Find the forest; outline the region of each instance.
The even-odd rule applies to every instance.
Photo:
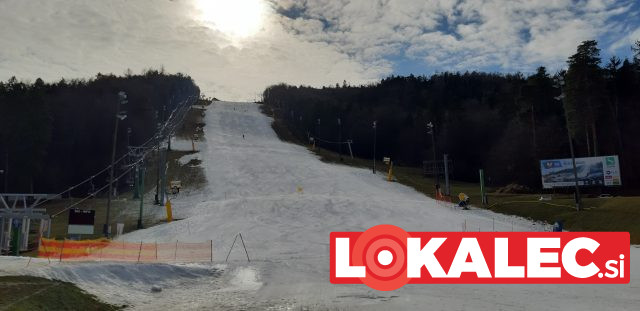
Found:
[[[200,90],[191,78],[182,74],[168,74],[161,70],[150,69],[137,76],[128,72],[123,76],[99,74],[91,79],[68,80],[63,79],[54,83],[46,83],[40,79],[31,82],[19,81],[15,77],[0,83],[0,175],[1,192],[9,193],[57,193],[103,169],[110,164],[116,114],[119,104],[118,92],[125,92],[128,102],[118,109],[126,113],[126,118],[119,122],[116,149],[116,158],[126,154],[128,145],[133,146],[142,144],[154,135],[157,127],[178,104],[191,97],[199,98]],[[108,174],[101,174],[98,180],[92,181],[97,187],[107,183]],[[78,189],[86,195],[88,189]]]
[[[532,75],[476,72],[446,72],[425,76],[392,76],[373,84],[354,86],[346,84],[318,88],[280,84],[268,87],[263,93],[263,102],[274,114],[275,122],[284,125],[299,142],[307,143],[312,136],[320,147],[346,153],[346,145],[335,142],[351,140],[354,156],[368,158],[373,157],[374,123],[376,120],[376,158],[389,157],[397,164],[407,166],[422,166],[424,160],[432,160],[434,149],[438,160],[446,153],[452,161],[452,175],[457,180],[478,182],[478,169],[484,169],[488,184],[498,186],[514,183],[536,189],[541,189],[540,159],[570,158],[570,139],[573,143],[576,157],[619,155],[623,187],[606,191],[636,193],[640,188],[640,141],[636,135],[640,130],[640,40],[632,46],[633,58],[623,60],[615,56],[603,62],[596,41],[583,41],[567,61],[566,69],[553,73],[540,66]],[[433,125],[435,148],[427,127],[430,121]]]

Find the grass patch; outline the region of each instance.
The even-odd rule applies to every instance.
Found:
[[[587,198],[583,198],[583,211],[576,212],[573,196],[568,194],[553,194],[551,201],[539,201],[541,194],[512,194],[496,193],[494,188],[487,187],[489,204],[485,208],[504,214],[515,215],[534,220],[552,224],[557,220],[563,220],[566,229],[573,231],[622,231],[630,233],[632,244],[640,244],[640,197]],[[321,148],[312,149],[304,142],[299,141],[282,123],[277,121],[272,122],[272,127],[281,140],[306,146],[313,152],[319,156],[321,161],[325,162],[372,169],[373,163],[372,159],[352,158],[347,154],[340,157],[338,153]],[[435,180],[423,176],[422,168],[394,166],[393,174],[397,182],[408,186],[430,197],[435,197]],[[455,202],[458,193],[463,192],[469,196],[471,204],[482,208],[479,183],[471,183],[455,181],[451,181],[451,194]],[[387,165],[380,161],[376,161],[376,167],[379,172],[387,172]],[[263,112],[270,116],[274,115],[264,107]]]
[[[2,276],[0,279],[0,309],[5,310],[97,310],[120,310],[127,306],[114,306],[100,301],[94,296],[85,292],[71,283],[29,276]]]

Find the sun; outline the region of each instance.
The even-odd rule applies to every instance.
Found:
[[[197,8],[200,12],[200,19],[209,26],[220,31],[228,36],[232,39],[242,39],[256,34],[262,28],[266,7],[264,0],[196,0]]]

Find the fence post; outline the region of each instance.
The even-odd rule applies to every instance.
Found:
[[[158,260],[158,250],[157,241],[155,241],[155,259],[157,263]]]
[[[41,242],[40,242],[44,250],[47,255],[47,257],[49,264],[51,263],[50,256],[50,255],[47,249],[46,244],[42,242],[42,236],[40,239]]]
[[[213,247],[212,240],[210,240],[210,247],[211,253],[211,257],[210,261],[212,262],[213,260]]]
[[[61,246],[59,261],[60,262],[62,261],[62,257],[64,248],[64,246],[66,239],[63,239],[62,248]]]
[[[137,262],[139,263],[140,261],[141,254],[142,244],[142,240],[140,243],[139,253]]]
[[[178,240],[176,240],[174,255],[174,262],[177,262],[177,254]]]

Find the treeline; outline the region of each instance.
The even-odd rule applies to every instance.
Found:
[[[127,74],[123,77],[99,74],[94,78],[86,80],[61,80],[55,83],[46,83],[39,79],[32,83],[19,81],[15,78],[0,83],[0,170],[5,171],[0,176],[0,185],[6,183],[0,192],[21,192],[56,193],[66,189],[66,187],[81,181],[109,165],[111,155],[115,116],[118,103],[118,92],[125,91],[129,101],[119,109],[126,111],[127,118],[119,122],[116,154],[118,158],[126,152],[128,143],[133,146],[142,144],[155,134],[158,125],[179,104],[190,97],[199,98],[200,90],[189,76],[178,74],[168,74],[161,70],[149,70],[140,75]],[[94,181],[96,187],[106,184],[108,174],[104,174]]]
[[[568,69],[551,74],[542,66],[532,75],[472,72],[460,73],[441,73],[430,76],[392,76],[374,84],[362,86],[337,85],[333,87],[316,88],[281,84],[269,87],[263,93],[264,106],[274,112],[275,121],[285,126],[302,142],[313,136],[321,147],[339,151],[339,144],[334,144],[342,135],[342,141],[353,140],[352,150],[356,156],[371,158],[373,149],[373,120],[377,121],[377,157],[390,156],[398,165],[421,166],[423,161],[432,159],[433,146],[426,124],[431,121],[435,127],[436,153],[440,160],[445,152],[453,160],[454,176],[458,180],[477,181],[479,168],[484,168],[491,185],[514,183],[540,189],[539,159],[570,158],[569,137],[573,139],[577,157],[618,154],[620,158],[624,189],[637,189],[640,184],[640,142],[637,136],[640,130],[640,41],[633,48],[635,57],[630,60],[613,57],[603,66],[596,41],[584,41],[568,61]],[[341,151],[346,152],[344,144]]]

